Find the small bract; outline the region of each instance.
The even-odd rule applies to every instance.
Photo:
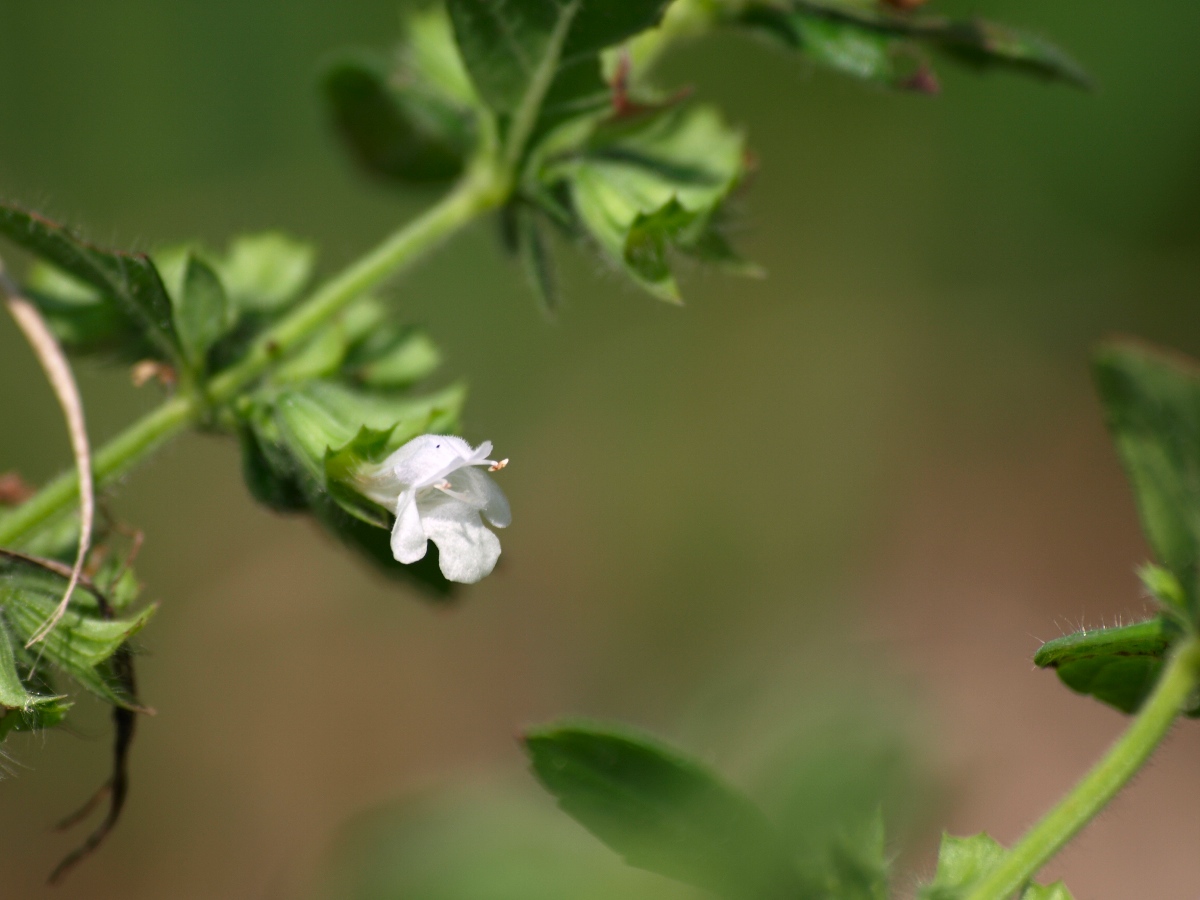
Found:
[[[482,468],[494,473],[509,463],[490,459],[493,444],[487,440],[475,448],[457,436],[426,434],[410,440],[379,464],[362,469],[358,477],[361,493],[396,513],[390,546],[397,561],[407,564],[423,559],[430,539],[438,546],[440,569],[448,580],[464,583],[476,583],[492,572],[501,552],[499,538],[483,524],[481,516],[498,529],[510,525],[511,512],[505,495]]]

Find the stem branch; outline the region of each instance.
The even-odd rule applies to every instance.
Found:
[[[506,181],[484,166],[470,170],[458,186],[416,219],[396,231],[375,248],[317,288],[313,294],[280,321],[260,335],[242,360],[213,378],[207,387],[206,396],[208,403],[228,403],[286,355],[304,343],[340,311],[485,212],[502,204],[507,192]],[[97,488],[112,483],[165,442],[199,419],[206,405],[194,392],[176,396],[136,422],[99,449],[93,457],[93,472]],[[64,473],[45,485],[35,496],[0,519],[0,545],[11,545],[75,503],[80,486],[76,472]]]
[[[1007,900],[1017,894],[1041,868],[1098,814],[1142,767],[1164,738],[1200,683],[1200,638],[1189,636],[1180,642],[1170,656],[1157,685],[1127,730],[1096,765],[1059,804],[1025,834],[997,868],[993,869],[968,895],[968,900]]]

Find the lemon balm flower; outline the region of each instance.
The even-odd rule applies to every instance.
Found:
[[[489,459],[493,444],[487,440],[475,448],[457,436],[425,434],[410,440],[381,462],[358,473],[363,494],[396,514],[390,545],[396,561],[407,564],[423,559],[430,539],[438,546],[440,569],[448,580],[464,583],[476,583],[492,572],[501,552],[499,538],[483,524],[482,517],[498,529],[510,525],[511,515],[508,500],[487,473],[500,470],[509,462]]]

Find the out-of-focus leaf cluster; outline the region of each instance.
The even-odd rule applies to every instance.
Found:
[[[683,256],[740,275],[759,271],[735,253],[727,239],[728,198],[749,170],[743,138],[713,107],[685,101],[685,93],[667,94],[651,80],[651,62],[676,35],[721,30],[762,33],[818,64],[866,80],[930,92],[938,86],[927,58],[929,49],[974,65],[1011,67],[1082,86],[1088,76],[1061,50],[1033,35],[978,19],[952,20],[864,0],[633,0],[619,4],[598,0],[448,0],[444,5],[410,13],[392,60],[363,53],[344,54],[327,67],[322,83],[331,119],[354,159],[373,176],[399,184],[450,179],[480,160],[498,157],[513,170],[514,187],[501,219],[506,243],[519,260],[544,308],[552,313],[559,304],[553,234],[594,249],[606,262],[657,297],[676,303],[680,297],[671,257]]]
[[[865,81],[932,94],[939,89],[930,58],[931,52],[977,68],[1007,68],[1086,88],[1092,84],[1083,68],[1057,46],[1036,35],[979,18],[953,19],[866,0],[754,0],[741,5],[731,19],[738,25],[754,30],[801,55],[813,64]]]

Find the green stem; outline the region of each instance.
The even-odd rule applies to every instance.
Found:
[[[968,895],[968,900],[1007,900],[1017,894],[1043,866],[1098,814],[1143,766],[1166,735],[1200,683],[1200,639],[1190,635],[1174,649],[1155,688],[1125,733],[1099,762],[1056,807],[1026,833],[997,868],[991,871]]]
[[[310,297],[256,339],[247,354],[235,365],[216,376],[207,386],[207,403],[228,403],[291,351],[299,347],[340,311],[483,213],[502,204],[508,192],[507,181],[489,169],[474,168],[458,186],[427,211],[397,231],[371,251],[316,289]],[[193,393],[181,393],[127,428],[94,454],[93,469],[97,489],[118,479],[166,441],[200,419],[208,405]],[[79,480],[74,472],[62,474],[43,487],[36,495],[0,519],[0,546],[13,544],[77,501]]]

